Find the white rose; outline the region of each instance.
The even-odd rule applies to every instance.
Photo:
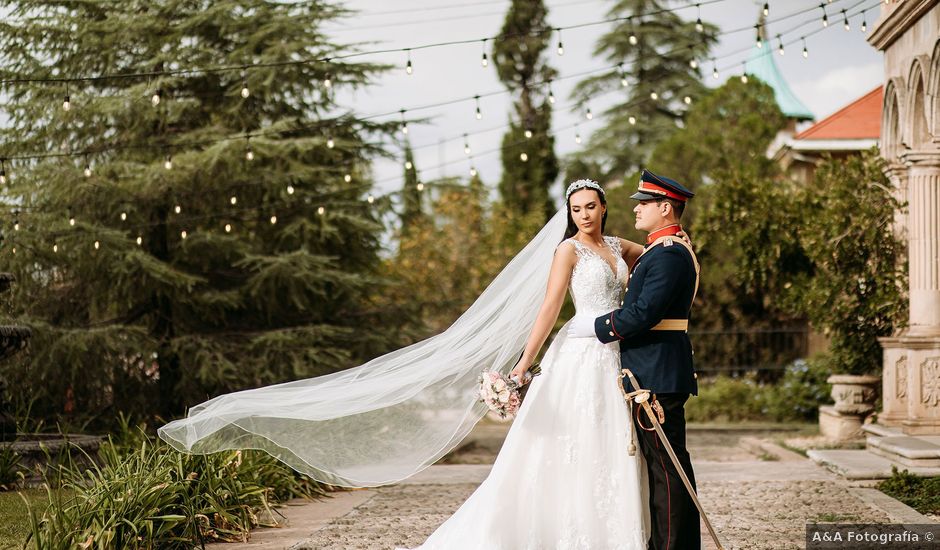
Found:
[[[500,392],[499,393],[499,401],[502,403],[506,403],[509,401],[510,393],[508,390],[504,390]]]

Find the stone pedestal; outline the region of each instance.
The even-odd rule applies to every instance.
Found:
[[[828,439],[841,441],[860,438],[864,435],[862,428],[865,419],[860,415],[839,413],[832,405],[827,405],[819,407],[819,424],[820,434]]]

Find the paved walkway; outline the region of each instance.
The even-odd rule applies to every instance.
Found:
[[[803,548],[806,522],[890,522],[931,523],[924,516],[870,488],[872,483],[848,482],[815,465],[812,461],[754,436],[726,430],[696,430],[689,435],[689,445],[695,467],[701,501],[726,549],[770,549]],[[382,488],[344,492],[321,502],[293,504],[282,509],[290,527],[256,530],[250,543],[219,546],[212,550],[286,549],[297,550],[349,549],[374,550],[417,546],[467,498],[486,475],[506,427],[482,423],[461,451],[450,459],[457,464],[438,464],[400,484]],[[704,548],[715,548],[703,527]]]

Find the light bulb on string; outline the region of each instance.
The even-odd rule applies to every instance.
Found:
[[[350,183],[352,180],[352,175],[348,173],[344,175],[344,180],[346,183]]]
[[[371,193],[367,198],[367,202],[370,204],[374,203],[375,199],[375,198]]]
[[[247,81],[247,74],[243,74],[243,86],[240,93],[241,97],[246,99],[250,96],[250,92]]]
[[[331,74],[327,73],[323,81],[323,83],[324,87],[328,89],[332,87],[332,81]]]
[[[68,208],[68,212],[69,224],[71,226],[75,226],[76,221],[71,209],[72,208]]]
[[[63,110],[67,112],[70,111],[71,107],[70,97],[68,83],[66,83],[66,91],[62,105]]]
[[[186,230],[182,230],[181,233],[181,238],[185,240],[188,236],[188,232]]]
[[[690,68],[695,69],[699,68],[698,67],[698,64],[697,60],[693,59],[692,58],[689,62]]]
[[[528,153],[522,152],[519,157],[522,162],[527,162],[528,158],[529,158],[527,154]]]
[[[276,215],[272,215],[270,218],[270,222],[272,225],[277,223],[277,217]]]
[[[482,118],[482,113],[480,105],[480,97],[481,96],[477,95],[474,98],[476,103],[475,114],[477,120],[481,120]]]
[[[174,211],[176,214],[180,214],[181,212],[181,205],[178,204],[174,206]]]
[[[94,249],[97,250],[100,248],[100,244],[98,240],[97,240],[95,241],[94,242]]]
[[[7,182],[7,177],[5,167],[5,161],[4,159],[0,159],[0,184],[6,184]]]
[[[325,213],[325,209],[323,206],[319,206],[317,210],[318,215],[322,215]]]
[[[286,192],[290,195],[294,194],[295,190],[295,189],[292,185],[288,184],[286,188]]]
[[[760,27],[759,25],[755,25],[754,28],[755,28],[756,36],[756,47],[760,50],[763,46],[763,41],[761,36]]]
[[[809,54],[805,39],[803,36],[802,41],[803,45],[802,54],[803,58],[805,59],[809,57]]]
[[[57,253],[59,248],[57,243],[54,243],[53,246],[53,252],[56,253]]]
[[[83,173],[86,178],[91,176],[92,174],[92,170],[89,163],[87,155],[86,154],[85,161],[85,166],[83,172]]]
[[[127,213],[122,211],[120,215],[120,217],[121,221],[126,221],[127,219]]]
[[[14,210],[14,226],[13,224],[14,231],[19,231],[20,227],[20,224],[18,218],[19,211],[18,210]]]
[[[530,139],[533,137],[533,133],[530,129],[526,128],[524,132],[524,135],[526,139]]]
[[[328,138],[326,142],[326,146],[330,149],[334,148],[335,147],[335,143],[332,137],[333,136],[328,137]]]
[[[634,125],[635,125],[637,121],[635,117],[633,116],[629,116],[628,119],[629,124]]]
[[[250,136],[246,134],[245,139],[246,141],[245,158],[248,162],[254,160],[254,153],[252,147],[250,143]]]
[[[620,82],[622,87],[627,87],[628,85],[628,81],[626,72],[622,62],[619,64],[620,78]]]
[[[226,223],[224,227],[226,233],[230,233],[232,229],[232,225],[230,223]]]
[[[763,6],[762,12],[765,17],[768,16],[769,16],[769,3],[765,2]]]
[[[557,28],[555,29],[558,34],[557,54],[560,56],[564,56],[564,50],[561,33],[561,28]]]
[[[582,142],[581,133],[580,135],[579,125],[576,124],[575,127],[576,132],[575,135],[575,143],[577,144],[581,144]]]
[[[847,10],[843,9],[842,14],[844,18],[844,28],[846,31],[850,31],[851,27],[849,21],[847,17],[846,11]]]
[[[470,175],[471,177],[475,177],[479,174],[478,173],[477,169],[473,166],[471,164],[470,171]]]
[[[238,200],[236,196],[235,197],[234,195],[230,197],[229,201],[231,205],[236,205]]]
[[[173,167],[172,159],[171,155],[167,154],[165,158],[164,167],[167,170],[171,170]]]
[[[142,243],[142,236],[138,235],[136,239],[136,243],[139,247]]]
[[[829,27],[828,26],[829,22],[828,20],[828,16],[823,5],[820,6],[823,10],[822,24],[823,28]]]
[[[863,14],[863,20],[861,24],[860,30],[864,33],[867,31],[867,24],[865,18]]]
[[[161,103],[162,95],[162,90],[158,89],[153,94],[151,98],[151,102],[154,107],[156,107]]]
[[[471,149],[468,140],[468,136],[465,132],[465,134],[463,134],[464,142],[464,153],[469,156],[471,153]]]
[[[593,114],[590,108],[588,107],[585,113],[585,118],[588,120],[592,120],[593,118]]]
[[[638,41],[637,37],[633,31],[631,31],[628,37],[628,41],[630,45],[637,45]]]
[[[712,74],[713,78],[717,80],[719,77],[719,73],[715,62],[713,59],[713,69]]]
[[[688,105],[690,105],[692,102],[692,98],[689,96],[685,96],[683,99],[684,103]]]
[[[742,83],[747,83],[748,79],[746,71],[746,67],[745,63],[742,63],[742,73],[740,78]]]
[[[408,75],[412,75],[413,73],[413,66],[412,61],[410,55],[410,49],[406,49],[407,61],[405,70]]]
[[[401,123],[400,129],[403,135],[408,135],[409,131],[407,120],[405,118],[406,109],[400,109]]]
[[[777,37],[778,39],[778,51],[779,55],[783,56],[785,54],[784,45],[781,37],[778,33]]]
[[[486,51],[486,47],[487,39],[482,39],[482,43],[481,66],[485,68],[486,67],[488,66],[488,59]]]
[[[406,161],[404,165],[406,170],[411,170],[413,167],[413,163],[410,161]]]
[[[555,97],[551,86],[552,80],[548,80],[548,100],[550,104],[555,104]]]
[[[658,100],[659,96],[658,96],[657,92],[654,91],[650,93],[650,99],[654,101]]]
[[[696,3],[697,14],[697,18],[695,23],[695,27],[696,31],[700,33],[704,31],[704,25],[701,19],[700,3]]]
[[[417,191],[421,192],[422,191],[424,190],[424,186],[425,187],[423,182],[418,182],[416,186]]]

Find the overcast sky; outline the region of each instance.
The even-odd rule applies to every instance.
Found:
[[[869,33],[879,13],[879,0],[834,0],[825,7],[831,25],[806,39],[809,58],[801,57],[802,43],[785,45],[785,55],[773,57],[794,92],[819,120],[882,82],[882,54],[869,46],[861,29],[862,10],[872,7],[865,15]],[[359,13],[326,28],[336,42],[360,44],[362,50],[406,48],[447,41],[483,39],[499,33],[510,0],[489,0],[446,2],[431,0],[349,0],[343,4]],[[363,92],[339,96],[361,116],[389,112],[503,90],[492,63],[485,69],[480,64],[482,42],[412,51],[413,75],[406,75],[404,53],[378,54],[362,58],[399,66]],[[432,118],[430,124],[409,127],[421,178],[429,179],[444,175],[468,175],[471,163],[464,151],[463,133],[468,134],[474,164],[486,184],[494,186],[500,177],[499,145],[511,107],[508,93],[481,100],[482,120],[476,120],[473,101],[409,113]],[[556,132],[556,153],[563,156],[581,147],[575,142],[575,122],[586,144],[588,135],[604,122],[597,116],[589,122],[580,111],[570,111],[569,93],[577,78],[564,80],[564,76],[609,66],[608,61],[591,55],[597,38],[610,27],[605,24],[563,31],[564,55],[559,57],[552,46],[549,59],[560,75],[553,89],[558,100],[553,122]],[[749,52],[733,53],[754,47],[754,26],[762,4],[749,0],[721,0],[700,7],[701,17],[724,31],[749,27],[741,32],[723,34],[711,55],[718,58],[719,79],[712,79],[712,62],[702,63],[706,84],[713,86],[738,75]],[[769,37],[803,25],[782,37],[785,43],[822,28],[819,0],[770,0]],[[546,0],[552,27],[574,25],[607,19],[612,0]],[[402,167],[395,162],[379,161],[374,168],[379,192],[400,188]],[[685,19],[696,19],[695,2],[669,2],[672,7],[689,6],[677,12]],[[592,111],[599,114],[616,96],[610,95],[591,104]],[[774,24],[772,19],[816,6],[814,10]],[[841,10],[848,12],[851,31],[845,31]]]

